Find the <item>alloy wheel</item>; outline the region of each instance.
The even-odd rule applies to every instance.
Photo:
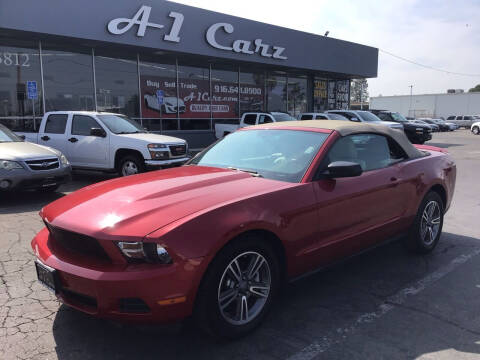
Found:
[[[260,254],[256,252],[246,252],[241,254],[231,261],[225,269],[220,281],[217,300],[221,315],[229,323],[233,325],[244,325],[255,319],[262,311],[268,299],[272,282],[270,267],[266,259]]]
[[[421,238],[425,246],[431,246],[435,241],[437,237],[440,230],[441,222],[441,210],[440,206],[437,201],[430,201],[425,207],[422,217],[420,231]]]
[[[139,172],[138,166],[135,163],[135,162],[129,160],[129,161],[124,162],[122,166],[122,175],[124,176],[128,176],[138,174]]]
[[[472,131],[474,133],[472,134],[479,135],[480,133],[480,128],[476,127],[474,127]]]

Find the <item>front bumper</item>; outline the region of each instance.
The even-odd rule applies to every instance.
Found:
[[[182,164],[186,162],[191,159],[188,157],[182,157],[184,158],[180,158],[165,160],[146,160],[145,163],[147,166],[154,167],[158,167],[171,165],[178,164]]]
[[[7,181],[10,185],[3,190],[21,190],[36,189],[63,184],[69,182],[71,179],[71,172],[72,170],[70,165],[59,168],[50,170],[35,171],[24,169],[16,169],[8,171],[0,171],[0,182]]]
[[[56,270],[59,289],[56,294],[57,298],[67,305],[85,313],[101,318],[105,318],[115,320],[148,323],[166,323],[181,320],[191,315],[196,292],[204,266],[203,258],[192,260],[176,260],[172,265],[97,263],[78,257],[67,257],[63,254],[58,253],[54,254],[49,246],[49,232],[45,227],[32,241],[31,245],[40,262]],[[147,306],[137,311],[125,308],[125,302],[130,301],[138,304],[139,301]]]

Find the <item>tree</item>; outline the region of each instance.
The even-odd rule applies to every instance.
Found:
[[[350,98],[351,102],[359,103],[362,102],[368,102],[369,98],[368,83],[367,79],[354,79],[351,83]]]
[[[477,85],[473,88],[470,89],[469,92],[480,92],[480,84]]]

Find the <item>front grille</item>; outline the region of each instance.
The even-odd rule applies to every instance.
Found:
[[[54,249],[58,249],[67,253],[74,255],[79,255],[88,258],[94,258],[103,261],[110,261],[110,259],[103,248],[97,240],[88,236],[65,230],[55,227],[50,224],[46,223],[46,225],[50,233],[50,240],[53,245]]]
[[[186,145],[171,145],[169,146],[172,156],[181,156],[186,155]]]
[[[49,159],[44,159],[32,160],[26,161],[26,163],[29,167],[31,170],[38,171],[50,170],[54,169],[59,168],[59,162],[58,158],[47,158]]]

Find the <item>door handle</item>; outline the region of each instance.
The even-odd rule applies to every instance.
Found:
[[[71,138],[67,140],[72,143],[78,142],[78,139],[74,137]]]
[[[48,136],[45,136],[41,137],[41,140],[45,141],[49,141],[50,139],[50,137]]]

